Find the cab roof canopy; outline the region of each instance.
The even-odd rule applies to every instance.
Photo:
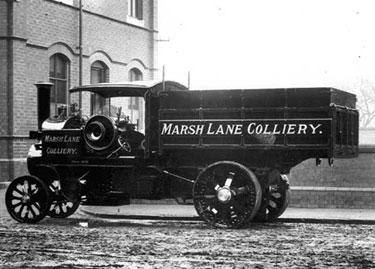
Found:
[[[101,83],[88,85],[78,86],[70,89],[70,93],[83,92],[89,92],[97,94],[105,98],[124,96],[135,97],[133,96],[143,97],[149,91],[153,93],[164,91],[187,90],[189,89],[176,81],[140,81],[128,82],[106,83]]]

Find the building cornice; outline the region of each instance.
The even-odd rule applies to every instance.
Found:
[[[27,39],[17,36],[0,36],[0,40],[10,40],[21,41],[26,42],[27,40]]]

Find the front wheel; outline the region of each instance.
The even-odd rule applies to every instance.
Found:
[[[37,177],[33,176],[22,176],[12,181],[8,188],[6,192],[6,206],[9,213],[12,218],[21,223],[36,223],[43,219],[47,214],[50,202],[50,198],[48,189],[44,182]]]
[[[229,161],[221,161],[212,164],[205,169],[198,177],[193,186],[193,197],[195,208],[202,219],[212,226],[220,228],[238,228],[252,220],[260,207],[261,199],[261,188],[257,178],[251,170],[244,166],[238,163]]]

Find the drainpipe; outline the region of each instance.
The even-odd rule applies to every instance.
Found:
[[[82,7],[82,0],[79,0],[79,86],[83,85],[82,84],[83,65],[83,57],[82,38],[82,34],[83,36],[82,29],[83,28],[82,21],[83,10]],[[79,92],[79,108],[82,109],[82,92]]]
[[[15,174],[14,171],[14,160],[13,146],[14,132],[13,128],[14,124],[13,117],[13,96],[14,88],[13,77],[14,67],[13,60],[14,62],[13,35],[13,21],[14,13],[13,15],[14,10],[13,5],[14,5],[13,1],[7,1],[7,61],[8,66],[7,75],[7,100],[8,122],[8,134],[9,138],[7,147],[8,151],[9,167],[8,165],[9,176],[10,180],[13,180]]]

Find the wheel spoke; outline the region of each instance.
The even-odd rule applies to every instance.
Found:
[[[22,215],[22,214],[24,210],[24,208],[27,206],[24,204],[22,204],[19,211],[18,212],[21,217]]]
[[[58,187],[52,184],[51,185],[50,183],[49,188],[52,192],[56,192],[58,189]]]
[[[211,199],[216,197],[216,194],[203,194],[201,195],[196,195],[195,198],[200,199],[204,198],[207,199]]]
[[[236,196],[245,196],[250,194],[251,192],[251,187],[247,185],[246,186],[235,188],[233,190]]]
[[[23,203],[22,202],[20,199],[16,199],[18,200],[12,200],[12,207],[15,208]],[[13,202],[16,201],[16,203]]]
[[[59,206],[59,211],[61,214],[66,213],[66,211],[65,209],[64,211],[64,205],[66,205],[66,203],[60,203]],[[66,210],[66,206],[65,208]]]
[[[15,197],[21,197],[25,194],[17,188],[16,187],[13,191],[12,195]],[[16,193],[20,195],[18,196],[14,195],[14,193]]]
[[[28,214],[28,209],[27,205],[24,205],[22,208],[22,210],[20,216],[24,218],[27,223],[29,219]]]
[[[26,180],[25,180],[23,185],[24,191],[24,193],[28,194],[29,192],[29,182]]]
[[[269,203],[268,208],[273,209],[277,209],[278,208],[278,204],[276,203],[272,200],[270,200]]]
[[[54,200],[51,204],[49,211],[52,212],[56,211],[57,202],[55,201]]]
[[[38,211],[41,211],[41,205],[37,202],[35,203],[34,204]]]
[[[223,186],[230,188],[231,185],[235,174],[233,172],[229,172],[228,176],[225,182],[225,185]]]
[[[207,188],[211,190],[216,190],[217,187],[220,187],[217,182],[213,176],[209,176],[204,179],[206,180],[202,182],[200,182],[206,186],[206,188]]]
[[[38,215],[36,211],[34,210],[33,205],[34,204],[32,204],[28,206],[29,210],[29,212],[30,212],[34,215],[32,216],[37,216]]]

